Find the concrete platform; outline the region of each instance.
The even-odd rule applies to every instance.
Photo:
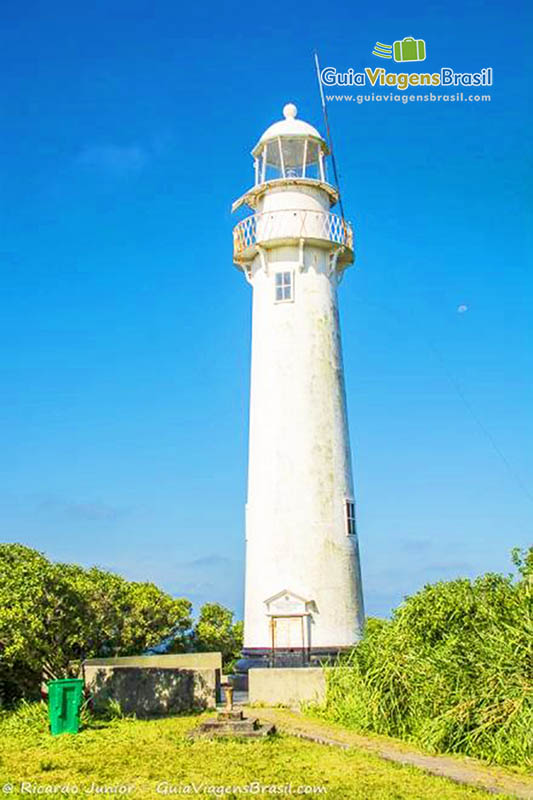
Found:
[[[207,720],[191,732],[190,737],[193,738],[236,737],[241,738],[263,738],[275,732],[275,726],[270,723],[261,723],[256,717],[246,718],[242,710],[238,709],[225,710],[218,713],[216,718]]]

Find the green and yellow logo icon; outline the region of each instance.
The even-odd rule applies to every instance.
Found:
[[[403,62],[424,61],[426,58],[426,47],[425,40],[416,40],[412,37],[405,37],[404,39],[395,41],[393,45],[389,45],[377,42],[373,49],[372,54],[377,57],[389,59],[393,57],[396,62]]]
[[[411,37],[407,37],[402,40],[395,41],[393,46],[394,50],[394,60],[398,62],[415,61],[423,61],[426,57],[426,48],[425,41],[421,39],[417,40]]]
[[[392,58],[392,45],[388,45],[377,42],[372,53],[374,55],[379,57],[388,59]]]

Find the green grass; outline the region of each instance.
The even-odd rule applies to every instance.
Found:
[[[103,786],[132,785],[131,793],[116,796],[146,798],[191,796],[202,798],[221,796],[221,791],[203,791],[197,787],[245,786],[254,780],[266,786],[306,786],[325,787],[325,792],[298,796],[321,796],[333,800],[453,800],[457,798],[488,798],[484,792],[454,784],[444,779],[427,776],[413,768],[396,765],[355,750],[346,751],[309,742],[288,736],[275,736],[263,741],[217,740],[188,740],[187,733],[198,724],[200,717],[178,717],[149,721],[120,718],[101,720],[85,716],[85,726],[78,735],[53,737],[47,731],[46,708],[34,703],[14,713],[0,715],[0,795],[6,782],[13,786],[12,796],[19,796],[21,781],[33,786],[32,794],[43,793],[45,786],[79,786],[78,797],[86,797],[85,791],[94,783]],[[290,795],[230,791],[222,796],[235,800],[245,797]],[[171,795],[158,794],[156,786],[164,781],[182,789]]]
[[[527,771],[533,768],[533,575],[514,582],[511,577],[488,574],[474,580],[460,579],[428,585],[400,605],[390,621],[369,620],[361,643],[335,667],[327,670],[327,696],[324,708],[317,711],[327,719],[363,733],[377,733],[415,743],[430,752],[462,754],[502,766],[515,766]]]

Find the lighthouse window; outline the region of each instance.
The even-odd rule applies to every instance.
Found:
[[[290,301],[293,300],[293,272],[278,272],[275,276],[275,298],[276,302]]]
[[[346,513],[347,535],[355,535],[356,533],[355,507],[355,502],[348,500],[346,502]]]

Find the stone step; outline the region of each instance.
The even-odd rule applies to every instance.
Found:
[[[190,733],[191,738],[204,737],[208,738],[223,737],[254,738],[262,738],[275,733],[275,726],[268,724],[262,724],[248,730],[234,731],[220,727],[212,727],[206,730],[201,726]]]
[[[233,710],[219,713],[218,718],[211,718],[202,723],[190,733],[191,738],[203,737],[233,737],[254,738],[267,736],[275,732],[275,727],[272,723],[261,724],[257,718],[245,718],[242,711]]]
[[[230,711],[222,711],[217,714],[217,719],[220,721],[226,721],[231,720],[236,721],[241,720],[245,717],[242,710],[232,710]]]
[[[241,732],[253,730],[258,727],[258,719],[243,719],[241,720],[230,720],[226,721],[210,720],[204,723],[199,727],[205,730],[225,730],[231,732]]]

